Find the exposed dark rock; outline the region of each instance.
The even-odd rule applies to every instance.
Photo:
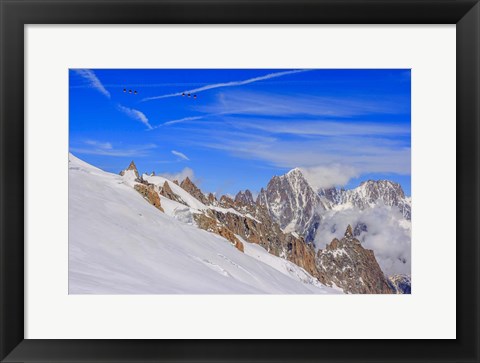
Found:
[[[364,249],[361,245],[360,241],[353,236],[353,231],[350,225],[346,229],[345,235],[341,240],[335,239],[323,250],[319,250],[317,254],[316,266],[321,276],[321,281],[330,285],[334,284],[348,293],[375,294],[389,294],[394,293],[388,281],[380,268],[372,250]]]
[[[155,190],[154,185],[150,184],[149,185],[141,184],[135,184],[134,189],[138,192],[151,204],[161,211],[164,212],[164,211],[161,205],[160,198],[158,194]]]
[[[219,201],[219,205],[224,208],[229,209],[227,208],[232,208],[236,205],[235,204],[233,200],[233,199],[225,195],[222,195]]]
[[[204,214],[194,214],[194,218],[196,223],[198,227],[202,229],[219,235],[230,241],[236,248],[242,252],[244,252],[244,248],[243,244],[235,235],[231,230],[222,225],[218,224],[216,220]]]
[[[294,169],[284,175],[273,177],[268,184],[266,189],[261,190],[257,199],[257,204],[266,207],[273,220],[279,224],[281,228],[288,232],[295,232],[304,237],[307,243],[312,242],[319,224],[320,219],[318,211],[323,208],[320,202],[320,198],[304,177],[300,169]]]
[[[236,194],[234,202],[238,205],[241,206],[250,206],[255,204],[252,193],[247,189],[245,192],[241,191]]]
[[[215,206],[219,205],[218,204],[218,202],[215,196],[211,193],[209,193],[207,197],[208,205]]]
[[[201,191],[189,178],[190,177],[187,177],[181,182],[180,187],[181,187],[191,195],[201,202],[208,205],[208,201],[206,197]]]
[[[187,203],[178,195],[173,192],[168,182],[166,180],[161,188],[160,187],[159,194],[167,198],[180,203],[187,205]]]
[[[124,175],[126,170],[133,170],[135,174],[136,178],[139,178],[139,174],[136,166],[133,160],[132,160],[127,169],[120,172],[121,177],[122,176]]]

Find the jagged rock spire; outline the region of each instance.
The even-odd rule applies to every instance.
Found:
[[[228,209],[228,208],[232,208],[234,205],[234,200],[228,196],[224,195],[222,195],[219,201],[220,206],[221,206]]]
[[[348,225],[345,233],[345,237],[348,238],[353,238],[353,231],[351,225]]]
[[[159,194],[171,200],[187,205],[179,195],[175,194],[171,188],[169,183],[166,180],[161,188],[160,187]]]
[[[128,170],[137,170],[137,168],[133,160],[132,160],[127,169]]]
[[[341,240],[334,238],[331,243],[327,245],[325,249],[320,249],[317,254],[315,263],[322,282],[328,285],[334,284],[342,288],[345,292],[350,293],[385,294],[389,294],[394,293],[394,289],[388,281],[378,263],[372,250],[365,249],[358,240],[354,238],[352,228],[349,224],[344,236]]]
[[[139,178],[139,174],[136,166],[133,160],[132,160],[127,169],[124,170],[120,172],[120,175],[123,176],[127,170],[133,170],[135,174],[136,178]]]
[[[243,191],[238,192],[236,196],[235,197],[235,203],[239,204],[241,206],[245,206],[252,205],[255,203],[253,197],[253,196],[249,189],[246,189],[243,193]]]
[[[208,201],[206,197],[202,192],[191,180],[188,176],[180,183],[180,187],[182,188],[198,200],[203,203],[207,205]]]

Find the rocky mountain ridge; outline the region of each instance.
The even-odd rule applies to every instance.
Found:
[[[333,188],[319,190],[319,195],[328,207],[327,209],[332,209],[339,205],[356,207],[362,210],[382,203],[387,206],[396,207],[399,209],[405,219],[411,220],[411,206],[409,201],[406,197],[400,184],[386,180],[379,180],[377,181],[369,180],[361,183],[359,187],[349,190]]]
[[[359,240],[354,237],[352,227],[349,225],[346,230],[344,237],[340,240],[335,238],[325,249],[317,252],[316,264],[323,280],[328,286],[334,284],[340,287],[346,292],[350,293],[369,294],[388,294],[392,293],[392,288],[377,262],[373,251],[363,248]]]
[[[281,176],[275,176],[271,179],[266,188],[261,190],[255,203],[265,207],[274,221],[278,223],[285,232],[294,232],[303,237],[307,243],[313,242],[323,214],[327,211],[356,208],[362,210],[381,205],[397,208],[406,220],[411,220],[411,209],[410,200],[406,198],[402,187],[397,183],[385,180],[374,181],[370,180],[363,182],[359,187],[349,190],[335,188],[321,189],[316,191],[307,180],[300,169],[296,168]]]
[[[128,176],[128,170],[135,175],[133,186],[153,205],[178,219],[182,219],[212,233],[218,234],[232,243],[239,251],[243,251],[242,240],[260,245],[272,254],[286,259],[303,268],[325,285],[341,287],[346,293],[395,293],[399,291],[393,283],[389,283],[380,268],[372,251],[363,248],[360,242],[356,239],[350,225],[342,240],[335,239],[323,250],[316,252],[312,242],[321,217],[318,211],[327,210],[336,202],[345,200],[341,192],[332,189],[330,192],[316,193],[303,176],[299,169],[294,169],[285,175],[273,177],[266,188],[262,190],[255,201],[250,190],[241,191],[233,198],[222,196],[218,199],[212,193],[205,195],[188,177],[179,184],[151,174],[137,177],[138,172],[133,161],[127,169],[120,174]],[[368,186],[367,191],[379,199],[383,189]],[[156,193],[159,197],[158,201],[151,193]]]

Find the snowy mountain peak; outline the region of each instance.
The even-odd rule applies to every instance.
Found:
[[[376,181],[372,180],[368,180],[361,183],[357,190],[362,191],[367,196],[373,199],[377,199],[383,197],[389,193],[396,196],[398,198],[405,198],[404,192],[400,184],[387,180],[378,180]]]
[[[324,205],[329,209],[339,210],[351,208],[356,208],[363,210],[381,204],[391,207],[397,207],[400,211],[405,219],[411,220],[411,205],[410,198],[407,198],[400,184],[387,180],[368,180],[363,182],[356,188],[348,190],[334,188],[322,189],[318,193]]]
[[[278,223],[285,232],[296,232],[303,236],[307,242],[312,241],[319,222],[317,211],[321,206],[319,197],[304,177],[300,169],[296,168],[281,176],[274,176],[268,184],[266,189],[262,189],[257,199],[257,204],[266,208],[274,221]]]
[[[296,167],[298,168],[294,168],[287,172],[285,175],[289,175],[297,177],[303,177],[303,174],[300,168]]]

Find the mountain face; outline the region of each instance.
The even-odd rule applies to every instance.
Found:
[[[304,238],[307,243],[313,241],[319,222],[319,211],[324,209],[318,194],[314,191],[303,175],[300,169],[294,169],[284,175],[280,176],[274,176],[267,185],[266,189],[262,189],[257,199],[257,204],[266,208],[274,221],[278,223],[285,232],[295,232]]]
[[[256,201],[257,205],[265,207],[272,218],[286,232],[294,232],[303,237],[308,244],[314,242],[320,224],[325,213],[331,210],[356,209],[360,211],[382,205],[397,208],[406,220],[411,220],[411,208],[409,199],[405,197],[403,190],[399,184],[384,180],[374,181],[370,180],[362,183],[359,187],[349,190],[334,188],[322,189],[315,191],[304,176],[300,169],[296,168],[281,176],[274,176],[267,185],[266,189],[262,189]],[[365,231],[368,226],[364,224],[360,227]]]
[[[234,203],[236,207],[237,208],[252,212],[253,211],[255,210],[255,202],[252,194],[250,190],[246,189],[248,190],[238,192],[236,196],[235,195]]]
[[[308,244],[314,241],[320,224],[324,215],[331,211],[338,211],[352,209],[360,211],[381,206],[396,208],[407,222],[411,219],[411,210],[410,199],[406,197],[400,184],[385,180],[374,181],[370,180],[362,183],[359,187],[349,190],[334,188],[321,189],[317,191],[314,190],[303,175],[301,170],[297,168],[281,176],[274,176],[267,185],[266,189],[262,189],[256,201],[257,205],[265,207],[272,218],[286,232],[294,232],[303,237]],[[362,231],[367,231],[368,227],[364,222],[354,228],[358,234]]]
[[[126,183],[132,186],[149,202],[168,215],[178,220],[219,236],[230,242],[240,252],[244,252],[249,243],[263,247],[269,254],[276,256],[296,265],[324,285],[340,288],[347,293],[367,293],[371,294],[398,293],[408,293],[406,278],[393,277],[389,280],[382,271],[374,252],[362,245],[371,226],[367,223],[352,220],[342,238],[332,238],[325,248],[316,250],[314,242],[321,228],[327,226],[325,219],[345,210],[354,211],[370,210],[383,205],[399,210],[407,221],[410,217],[410,203],[399,184],[388,181],[366,181],[357,188],[348,190],[334,188],[314,190],[302,173],[300,169],[294,169],[282,176],[274,176],[255,200],[249,190],[241,191],[233,198],[223,195],[219,199],[210,192],[207,196],[188,177],[180,183],[170,181],[154,174],[138,176],[133,161],[127,170],[121,173]],[[330,227],[333,231],[339,228],[334,224]]]
[[[342,240],[333,239],[331,243],[327,245],[325,249],[317,252],[316,264],[321,276],[321,281],[329,285],[335,284],[340,287],[346,292],[350,293],[371,294],[391,294],[393,290],[377,262],[373,251],[363,248],[359,240],[354,237],[353,228],[349,225]]]

